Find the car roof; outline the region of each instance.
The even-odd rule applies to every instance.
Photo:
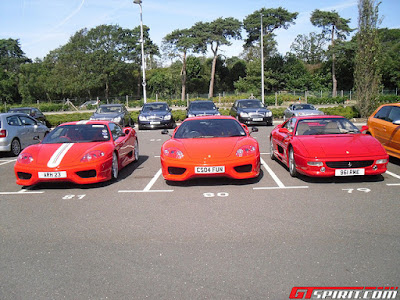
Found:
[[[338,118],[338,119],[342,118],[346,119],[345,117],[336,115],[310,115],[306,116],[297,116],[293,118],[296,118],[297,120],[310,119],[316,119],[333,118]]]
[[[257,99],[241,99],[236,101],[239,101],[237,102],[248,101],[257,101],[261,102],[261,100]]]
[[[193,100],[195,101],[191,101],[190,104],[193,103],[198,103],[203,102],[210,103],[208,102],[215,103],[211,100]]]
[[[10,110],[15,109],[13,110],[24,109],[38,109],[34,107],[13,107],[15,108],[10,108]]]
[[[18,116],[22,116],[26,117],[27,115],[29,118],[29,115],[22,113],[6,112],[8,113],[0,113],[0,116],[8,117],[9,116],[13,116],[17,115]]]
[[[106,107],[119,106],[123,106],[123,104],[103,104],[99,106],[102,107]]]
[[[94,124],[101,125],[106,125],[110,123],[114,123],[115,122],[104,120],[84,120],[80,121],[76,121],[63,123],[57,126],[70,125],[96,125]]]
[[[160,102],[154,102],[146,103],[142,106],[148,105],[155,104],[167,104],[167,102],[158,101]]]
[[[185,119],[184,122],[187,120],[201,120],[218,119],[230,119],[237,120],[231,116],[217,115],[211,116],[211,115],[209,116],[204,116],[190,117]]]
[[[399,106],[400,108],[400,102],[398,103],[389,103],[381,105],[380,107],[389,106]]]

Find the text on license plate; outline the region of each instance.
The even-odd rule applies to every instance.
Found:
[[[257,122],[258,121],[263,121],[263,118],[253,118],[253,121]]]
[[[335,172],[335,176],[348,176],[361,175],[365,175],[365,169],[336,169]]]
[[[57,172],[38,172],[38,177],[44,179],[51,179],[66,178],[67,176],[67,172],[65,171],[59,171]]]
[[[197,166],[199,167],[195,167],[195,173],[198,174],[207,174],[224,173],[225,171],[225,166],[207,166],[203,167]]]
[[[152,121],[151,120],[150,125],[159,125],[162,123],[158,121]]]

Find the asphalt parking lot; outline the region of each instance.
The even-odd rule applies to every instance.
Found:
[[[121,171],[118,181],[87,186],[68,184],[43,184],[28,188],[16,185],[13,168],[16,158],[0,154],[0,299],[261,299],[288,299],[293,287],[317,286],[321,287],[398,286],[400,270],[400,160],[391,159],[387,173],[373,178],[350,177],[329,179],[291,178],[285,167],[269,158],[269,137],[272,127],[259,127],[259,132],[253,133],[261,145],[262,173],[256,180],[234,181],[227,179],[198,179],[182,183],[166,183],[162,177],[160,167],[160,147],[169,136],[161,135],[160,130],[139,131],[140,159]]]

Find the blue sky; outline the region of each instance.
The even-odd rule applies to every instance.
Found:
[[[139,6],[131,0],[0,0],[0,39],[19,39],[21,46],[27,57],[33,59],[37,57],[42,58],[51,51],[67,43],[70,37],[77,31],[83,28],[92,28],[102,24],[109,24],[118,25],[124,28],[133,28],[140,25]],[[358,18],[358,0],[321,0],[317,2],[313,0],[206,0],[199,1],[185,0],[143,0],[143,23],[150,27],[150,35],[153,41],[160,46],[164,36],[176,29],[190,28],[194,23],[200,21],[207,22],[212,21],[220,17],[233,17],[242,20],[248,15],[261,8],[276,8],[281,6],[291,12],[299,12],[296,23],[287,30],[276,31],[279,52],[283,54],[290,50],[290,46],[297,35],[321,31],[316,27],[312,26],[309,20],[311,12],[316,9],[329,11],[336,10],[342,18],[351,18],[350,26],[356,29]],[[400,0],[382,0],[379,9],[379,15],[384,19],[380,27],[400,28]],[[239,55],[242,50],[243,41],[237,41],[231,46],[222,48],[222,54],[229,56]]]

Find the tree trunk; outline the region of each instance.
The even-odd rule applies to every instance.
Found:
[[[183,57],[182,61],[183,63],[181,71],[182,90],[181,99],[183,101],[185,101],[186,89],[187,74],[186,69],[186,51],[183,52]]]
[[[332,85],[333,83],[332,90],[332,97],[336,97],[337,95],[337,84],[335,66],[335,58],[334,39],[334,35],[335,27],[333,24],[332,29],[332,36],[331,40],[332,50]]]
[[[214,55],[212,63],[211,77],[210,81],[209,92],[209,98],[211,99],[213,96],[214,82],[215,76],[216,64],[218,55],[217,54],[218,49],[218,45],[217,43],[215,50],[212,49]]]

